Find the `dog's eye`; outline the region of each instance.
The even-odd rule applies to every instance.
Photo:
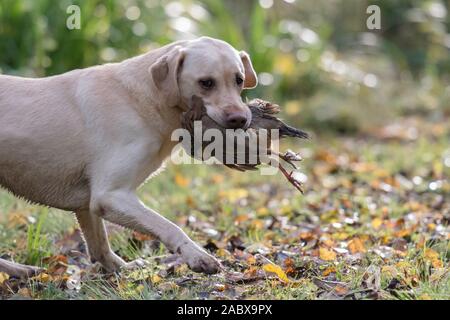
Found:
[[[208,90],[212,89],[215,85],[215,81],[212,79],[200,79],[199,82],[200,86]]]
[[[244,81],[242,77],[240,75],[236,75],[236,82],[238,86],[241,86],[242,85]]]

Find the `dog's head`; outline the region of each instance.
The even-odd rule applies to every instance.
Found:
[[[251,121],[251,112],[241,99],[241,93],[243,89],[254,88],[257,84],[257,77],[248,54],[244,51],[239,52],[225,42],[207,37],[203,37],[196,40],[187,42],[186,45],[174,47],[169,53],[159,59],[150,69],[154,83],[158,89],[165,92],[165,96],[170,97],[171,103],[181,105],[188,105],[193,95],[201,97],[205,104],[208,115],[221,126],[228,128],[243,128],[248,127]]]

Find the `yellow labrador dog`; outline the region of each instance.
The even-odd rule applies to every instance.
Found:
[[[104,220],[147,234],[155,235],[173,252],[179,253],[192,270],[207,273],[216,273],[220,268],[218,261],[193,241],[177,226],[143,204],[136,195],[136,189],[150,176],[160,168],[176,143],[170,140],[172,131],[180,127],[180,116],[193,95],[203,97],[209,116],[224,127],[237,128],[248,126],[251,121],[251,113],[242,101],[240,95],[243,89],[256,87],[257,79],[248,54],[237,51],[226,42],[205,37],[194,40],[177,42],[116,64],[110,64],[74,71],[48,78],[32,79],[0,75],[0,185],[16,195],[35,203],[74,212],[83,233],[91,259],[101,263],[106,270],[113,271],[125,267],[139,266],[143,261],[126,263],[110,249],[104,224]],[[26,276],[39,271],[35,268],[0,259],[0,270],[14,276]]]

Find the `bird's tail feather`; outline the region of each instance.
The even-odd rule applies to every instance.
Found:
[[[280,137],[285,137],[285,136],[301,138],[302,139],[309,139],[309,137],[310,137],[308,133],[299,129],[286,125],[285,125],[280,128]]]

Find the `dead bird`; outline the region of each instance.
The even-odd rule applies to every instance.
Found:
[[[181,122],[183,128],[189,131],[191,137],[191,141],[183,141],[183,146],[188,153],[193,157],[202,161],[210,159],[202,153],[214,141],[204,141],[203,136],[204,132],[209,129],[215,129],[219,130],[223,137],[222,154],[216,154],[217,149],[212,151],[211,156],[229,168],[241,171],[256,170],[259,164],[268,162],[268,158],[262,158],[261,155],[275,155],[297,169],[295,162],[303,160],[299,155],[289,150],[283,154],[277,153],[271,149],[271,130],[278,130],[278,138],[292,137],[304,139],[308,139],[310,135],[302,130],[289,126],[276,116],[280,111],[280,106],[261,99],[250,100],[247,104],[252,114],[252,120],[250,125],[245,131],[240,129],[235,130],[224,128],[218,124],[211,118],[207,114],[203,101],[200,97],[193,96],[189,110],[182,114]],[[278,161],[278,166],[289,182],[293,184],[297,189],[303,193],[300,182],[295,179],[292,172],[290,174]],[[201,135],[196,137],[194,133],[194,121],[200,121],[202,130]],[[261,136],[262,128],[267,134],[265,143],[258,143]],[[227,148],[227,143],[232,143],[233,147],[232,149]],[[231,130],[235,136],[229,136]],[[195,145],[195,139],[199,140]],[[197,150],[194,146],[198,146]],[[231,157],[232,161],[228,161]]]

